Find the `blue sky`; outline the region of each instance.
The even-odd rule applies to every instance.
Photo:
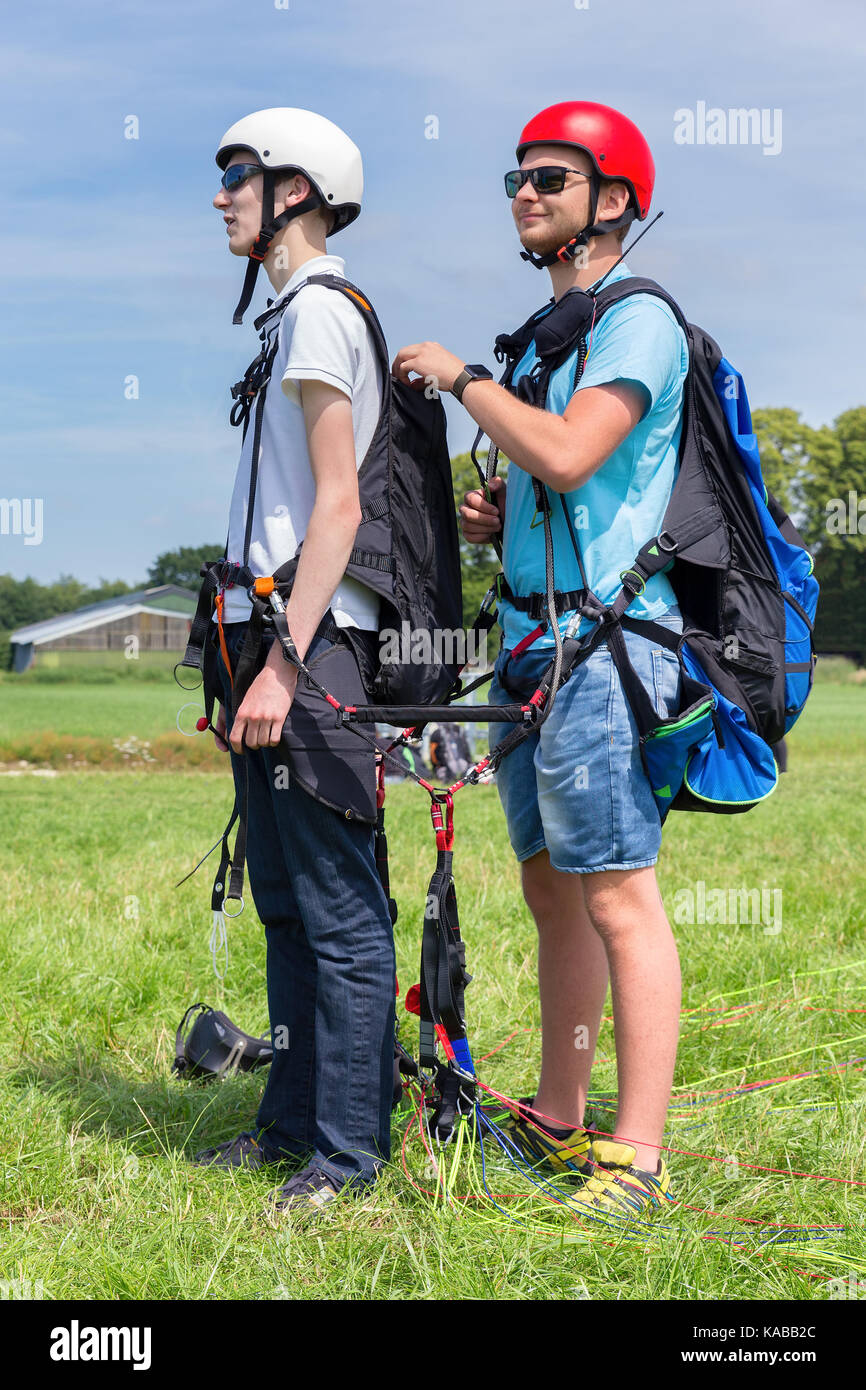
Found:
[[[43,498],[43,540],[0,534],[0,572],[49,582],[66,572],[93,584],[103,577],[139,582],[160,551],[223,539],[240,440],[227,423],[228,391],[255,352],[254,313],[264,304],[265,276],[243,329],[230,323],[242,276],[211,202],[217,186],[214,150],[224,130],[244,113],[277,104],[318,110],[341,125],[364,151],[366,186],[363,216],[331,243],[377,306],[392,350],[420,338],[437,339],[469,361],[492,361],[491,341],[549,298],[549,281],[521,260],[501,180],[524,122],[544,105],[569,98],[601,101],[627,112],[646,133],[657,163],[654,209],[666,214],[628,260],[633,270],[661,280],[744,373],[753,406],[792,406],[815,426],[864,401],[863,345],[866,277],[857,249],[863,222],[863,81],[866,21],[860,0],[765,0],[696,7],[693,0],[573,0],[369,1],[271,0],[57,4],[56,0],[5,19],[0,126],[7,161],[0,261],[4,310],[0,497]],[[781,149],[773,155],[752,144],[678,144],[674,112],[719,106],[781,111]],[[451,453],[466,449],[474,431],[464,411],[449,401]],[[124,399],[124,380],[139,377],[139,400]],[[139,118],[139,140],[123,138],[128,115]],[[425,139],[427,116],[438,117],[439,139]]]

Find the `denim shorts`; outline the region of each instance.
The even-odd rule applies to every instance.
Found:
[[[547,721],[501,761],[496,777],[513,849],[520,863],[547,848],[552,866],[560,872],[587,873],[648,867],[656,862],[661,842],[661,822],[652,791],[641,762],[638,731],[606,642],[598,646],[560,688]],[[636,633],[623,631],[629,658],[661,718],[676,714],[680,696],[680,667],[676,654]],[[506,671],[511,693],[503,688],[499,678],[511,652],[501,651],[490,687],[490,703],[503,704],[530,696],[553,656],[553,648],[528,648]],[[506,724],[489,725],[491,749],[514,727]],[[655,621],[677,633],[682,629],[681,617],[670,613]]]

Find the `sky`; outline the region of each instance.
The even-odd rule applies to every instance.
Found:
[[[0,511],[0,572],[48,583],[67,573],[91,585],[108,578],[140,584],[161,551],[223,541],[241,438],[228,424],[229,389],[258,349],[252,322],[269,289],[263,274],[243,328],[230,322],[245,266],[228,252],[222,218],[211,206],[218,184],[214,155],[223,131],[246,113],[279,104],[315,109],[340,125],[363,150],[366,189],[361,217],[329,244],[376,305],[392,354],[404,343],[433,338],[467,361],[494,365],[491,344],[550,298],[549,279],[522,261],[502,181],[525,121],[548,104],[569,99],[597,100],[623,111],[644,130],[658,171],[652,209],[665,214],[627,260],[632,271],[660,280],[743,373],[753,408],[789,406],[815,427],[864,402],[863,127],[866,13],[860,0],[729,0],[721,7],[680,0],[447,0],[243,0],[55,3],[9,12],[0,59],[0,132],[7,161],[0,240],[2,298],[0,499],[20,499],[24,520]],[[764,131],[755,141],[700,142],[701,113],[746,107],[764,112]],[[451,455],[467,449],[475,430],[465,410],[448,400]]]

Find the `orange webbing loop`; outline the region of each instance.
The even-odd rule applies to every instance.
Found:
[[[368,301],[366,301],[362,295],[350,289],[344,291],[362,305],[365,310],[371,310],[371,306]]]
[[[225,666],[229,675],[231,685],[233,686],[233,679],[230,661],[223,629],[223,614],[224,596],[222,590],[215,595],[215,604],[217,615],[219,643]]]

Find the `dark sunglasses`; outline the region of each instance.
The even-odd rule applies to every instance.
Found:
[[[508,198],[513,199],[524,184],[529,180],[538,192],[546,194],[563,192],[567,174],[576,174],[581,177],[590,178],[591,176],[563,166],[541,166],[529,169],[519,169],[508,173],[504,176],[505,188]]]
[[[229,193],[235,191],[249,179],[260,173],[263,173],[263,166],[255,164],[234,164],[227,169],[220,180],[221,186]]]

